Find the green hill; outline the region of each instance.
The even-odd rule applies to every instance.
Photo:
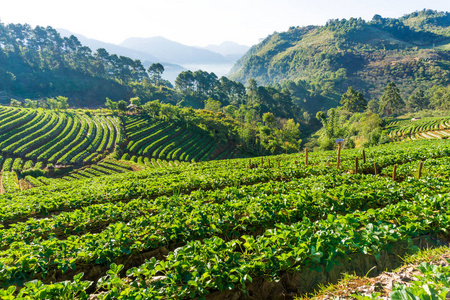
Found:
[[[53,28],[37,26],[33,28],[26,24],[0,24],[0,86],[3,95],[0,95],[0,103],[7,104],[10,98],[24,99],[25,98],[38,99],[63,95],[69,98],[70,106],[81,107],[98,107],[103,105],[105,96],[115,100],[130,98],[130,82],[138,82],[149,77],[145,69],[139,60],[108,53],[105,49],[98,49],[94,54],[90,48],[81,44],[75,36],[63,37]]]
[[[363,93],[367,99],[376,98],[383,92],[382,88],[390,81],[396,82],[402,92],[407,96],[418,87],[430,87],[434,85],[447,85],[450,81],[450,14],[446,13],[424,10],[397,19],[383,18],[377,15],[369,22],[359,19],[352,18],[348,20],[332,20],[323,26],[291,27],[287,32],[275,33],[253,47],[234,65],[232,79],[246,82],[251,78],[255,78],[259,84],[269,84],[282,83],[299,98],[300,105],[314,111],[335,106],[342,95],[350,85]]]

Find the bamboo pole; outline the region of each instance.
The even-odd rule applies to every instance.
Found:
[[[374,175],[377,175],[377,167],[375,161],[374,164]]]
[[[308,166],[308,148],[305,148],[305,166]]]
[[[356,157],[355,160],[355,174],[358,174],[358,166],[359,168],[358,163],[358,157]]]
[[[365,150],[363,150],[362,152],[363,160],[364,165],[366,163],[366,159]]]
[[[337,169],[341,168],[340,167],[340,163],[341,149],[341,144],[338,144],[337,160]]]
[[[418,179],[420,179],[422,175],[423,163],[424,162],[420,162],[419,164]]]
[[[395,180],[396,180],[396,173],[397,165],[394,165],[392,176],[392,179]]]

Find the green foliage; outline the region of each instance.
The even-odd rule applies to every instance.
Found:
[[[138,97],[132,97],[134,98],[130,98],[130,104],[134,105],[139,107],[141,104],[141,99]]]
[[[15,99],[11,99],[10,104],[11,106],[15,107],[19,107],[23,104],[21,102]]]
[[[417,89],[426,89],[436,85],[447,86],[450,82],[450,66],[448,62],[450,55],[447,47],[441,45],[448,44],[450,17],[448,13],[432,11],[424,11],[411,14],[399,19],[383,18],[377,14],[371,22],[354,18],[339,20],[331,20],[324,26],[291,27],[288,31],[274,33],[255,46],[236,63],[230,79],[247,82],[252,78],[265,85],[278,83],[292,86],[290,90],[298,99],[297,105],[313,113],[335,107],[350,85],[362,93],[367,100],[381,97],[383,86],[390,81],[395,81],[405,99]]]
[[[399,90],[394,82],[389,82],[387,86],[384,89],[384,93],[380,99],[380,104],[379,111],[385,115],[389,116],[393,114],[399,114],[404,108],[405,104],[400,94]]]
[[[221,102],[211,99],[213,98],[209,98],[205,101],[205,105],[204,109],[207,110],[209,110],[216,113],[220,111],[221,106]]]
[[[127,102],[123,100],[119,100],[117,104],[118,111],[119,110],[123,112],[127,110]]]
[[[340,103],[344,109],[350,112],[356,112],[365,110],[367,106],[367,104],[362,94],[363,93],[358,92],[351,87],[349,87],[346,93],[342,95]]]

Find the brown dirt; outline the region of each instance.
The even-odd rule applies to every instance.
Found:
[[[322,295],[310,299],[318,300],[345,299],[356,299],[351,295],[358,294],[362,296],[369,296],[374,293],[380,293],[380,297],[383,299],[390,299],[389,295],[392,291],[394,284],[407,285],[411,285],[411,282],[417,280],[417,276],[422,275],[422,273],[416,269],[419,264],[411,264],[404,266],[394,272],[384,272],[376,277],[352,278],[351,280],[339,283],[334,291],[327,292]],[[442,255],[431,263],[432,265],[450,266],[450,252]]]

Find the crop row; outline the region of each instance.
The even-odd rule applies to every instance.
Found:
[[[77,186],[62,183],[49,187],[44,187],[23,192],[19,200],[12,195],[1,195],[0,204],[4,203],[9,205],[0,205],[0,221],[11,220],[16,218],[75,208],[90,204],[132,199],[134,197],[153,197],[176,193],[184,193],[197,189],[216,189],[231,185],[254,184],[259,182],[276,181],[313,176],[324,174],[339,174],[353,169],[355,156],[360,155],[359,151],[349,150],[347,156],[342,158],[341,169],[325,164],[326,156],[319,156],[313,160],[316,163],[305,166],[296,161],[299,156],[287,156],[290,160],[281,161],[279,168],[274,166],[274,161],[269,169],[267,165],[263,168],[247,168],[247,160],[213,161],[168,169],[156,169],[105,176],[101,178],[81,181]],[[450,155],[450,145],[444,141],[437,140],[418,143],[410,148],[405,145],[395,145],[368,150],[366,163],[360,165],[360,170],[365,173],[373,173],[374,163],[379,171],[388,166]],[[64,190],[63,194],[55,193]]]
[[[346,261],[355,253],[378,255],[396,242],[411,246],[411,239],[423,234],[444,232],[450,228],[450,215],[449,211],[450,197],[446,196],[424,197],[412,202],[405,201],[387,206],[383,209],[358,212],[342,216],[328,215],[326,219],[313,222],[307,219],[293,224],[277,224],[276,228],[267,230],[264,234],[256,237],[246,236],[228,241],[215,237],[201,241],[192,241],[170,253],[162,261],[154,258],[143,264],[126,272],[129,277],[121,279],[118,270],[122,268],[113,265],[107,276],[99,281],[99,287],[105,288],[108,292],[100,297],[101,299],[157,298],[167,299],[200,297],[208,294],[212,291],[223,291],[235,289],[245,291],[255,277],[277,281],[283,273],[305,272],[311,270],[322,272],[333,270],[334,266]]]
[[[117,257],[153,250],[163,246],[217,235],[224,239],[234,239],[243,234],[251,234],[258,230],[269,228],[278,223],[295,223],[306,217],[312,220],[319,219],[328,214],[343,214],[358,210],[374,209],[404,200],[413,200],[419,191],[423,195],[435,193],[434,186],[439,182],[442,194],[450,191],[448,180],[408,181],[398,184],[382,177],[360,175],[352,177],[346,176],[326,176],[319,178],[319,182],[332,182],[333,186],[324,191],[304,192],[317,185],[316,179],[308,180],[300,180],[290,183],[275,183],[246,187],[241,189],[229,188],[221,191],[199,192],[183,197],[177,196],[158,198],[154,202],[146,200],[136,200],[129,206],[122,204],[112,204],[86,207],[81,211],[59,215],[54,218],[40,221],[30,220],[23,224],[19,223],[7,230],[3,230],[2,242],[3,251],[0,256],[0,262],[4,269],[0,276],[0,282],[19,284],[22,279],[32,279],[38,274],[44,277],[49,276],[58,269],[64,271],[78,268],[86,263],[97,264],[114,261]],[[79,236],[70,234],[79,231],[83,232],[83,226],[97,225],[96,230],[108,226],[98,234],[87,233]],[[11,261],[11,257],[20,257],[19,261],[15,260]],[[93,223],[101,215],[99,222]],[[72,224],[78,224],[74,230]]]
[[[5,114],[1,116],[0,134],[2,134],[7,133],[11,131],[18,127],[20,127],[24,124],[32,120],[36,115],[36,111],[30,110],[12,110],[15,112],[12,114]]]
[[[69,164],[87,163],[102,156],[105,151],[112,151],[118,141],[122,136],[120,122],[114,117],[83,114],[76,112],[61,112],[13,108],[4,108],[0,117],[0,149],[3,154],[45,162]]]
[[[261,277],[278,280],[283,272],[305,271],[307,269],[331,271],[335,265],[345,260],[353,253],[378,254],[396,242],[410,243],[411,239],[422,234],[438,233],[450,229],[450,198],[448,194],[432,196],[419,195],[410,200],[389,204],[381,209],[371,209],[340,215],[320,213],[320,208],[315,208],[321,217],[317,220],[305,218],[291,224],[277,223],[273,229],[268,229],[261,235],[244,235],[237,238],[229,237],[223,238],[215,236],[201,240],[192,240],[170,253],[162,260],[154,258],[135,268],[129,269],[127,273],[133,280],[121,279],[116,265],[112,264],[107,276],[98,282],[99,287],[106,289],[107,293],[99,296],[106,299],[109,297],[123,299],[138,297],[151,298],[158,296],[168,299],[201,296],[215,290],[228,290],[236,287],[245,291],[252,278]],[[119,223],[108,227],[111,236],[104,236],[120,246],[100,244],[94,257],[103,252],[109,255],[115,251],[126,254],[135,249],[130,247],[125,223]],[[185,223],[180,230],[187,232],[191,229],[198,233],[198,223],[209,222],[208,214],[193,215],[190,223]],[[26,267],[31,266],[44,273],[46,262],[54,258],[54,252],[40,252],[44,265],[32,260],[24,262]],[[58,260],[60,268],[69,270],[77,265],[75,260],[90,258],[88,253],[83,252],[73,260]],[[159,240],[159,233],[149,238],[144,235],[140,237],[149,239],[151,244],[157,244]],[[216,221],[209,226],[215,230],[221,223]],[[17,272],[16,268],[6,269],[4,274]],[[282,215],[284,210],[272,210]],[[21,248],[13,242],[13,246],[17,250]],[[31,243],[28,251],[34,251]],[[27,293],[27,287],[20,292]],[[57,239],[50,241],[57,244]],[[240,217],[247,219],[245,214]],[[137,244],[138,249],[143,244]],[[66,253],[66,248],[61,252]]]
[[[416,134],[431,131],[437,131],[450,128],[450,118],[434,118],[430,119],[426,119],[413,121],[407,120],[398,122],[394,122],[389,124],[388,125],[389,136],[394,139],[402,139],[411,136],[420,136]]]
[[[134,154],[140,156],[157,158],[167,160],[194,161],[203,161],[209,159],[215,159],[214,152],[217,146],[213,139],[203,132],[178,125],[160,121],[153,121],[148,117],[125,116],[123,119],[128,140],[128,144],[125,152],[130,153],[130,158]]]

